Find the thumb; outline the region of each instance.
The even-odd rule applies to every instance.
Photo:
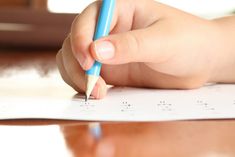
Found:
[[[123,64],[133,62],[156,62],[158,57],[159,49],[160,42],[159,42],[157,37],[154,37],[154,29],[148,28],[146,29],[136,30],[118,34],[111,35],[98,40],[92,43],[90,48],[92,56],[98,61],[105,64]]]

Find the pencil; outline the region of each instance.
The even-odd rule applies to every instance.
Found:
[[[103,0],[102,3],[96,28],[95,34],[93,39],[94,41],[108,35],[110,31],[110,28],[114,11],[115,4],[115,0]],[[94,66],[93,64],[92,68],[87,71],[86,72],[86,94],[85,92],[86,96],[85,97],[86,101],[88,100],[95,85],[99,78],[102,64],[100,62],[96,61],[95,60]]]

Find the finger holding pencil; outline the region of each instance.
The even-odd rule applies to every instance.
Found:
[[[118,86],[139,87],[159,89],[192,89],[201,87],[206,83],[231,83],[235,81],[234,68],[234,44],[233,25],[234,17],[227,17],[211,20],[204,19],[190,14],[180,10],[153,0],[116,0],[115,11],[112,22],[110,34],[96,37],[99,28],[99,21],[102,19],[97,20],[102,11],[101,3],[109,3],[113,0],[101,1],[92,2],[74,21],[71,29],[71,33],[64,43],[62,49],[57,56],[57,63],[61,74],[66,83],[80,93],[86,93],[88,99],[90,94],[96,99],[101,99],[105,97],[107,93],[107,85]],[[103,64],[100,76],[101,63]],[[107,28],[105,33],[109,32]]]
[[[103,37],[107,36],[109,33],[112,19],[115,5],[115,0],[103,0],[102,3],[98,20],[94,37],[93,39],[94,41]],[[87,82],[86,87],[86,94],[85,98],[86,102],[88,100],[95,85],[99,78],[102,64],[100,62],[96,61],[95,62],[92,67],[87,71],[86,72],[86,78]]]

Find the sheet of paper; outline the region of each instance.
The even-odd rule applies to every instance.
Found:
[[[11,83],[3,85],[0,94],[0,119],[16,119],[33,118],[82,120],[97,121],[156,121],[175,120],[198,119],[226,119],[235,118],[235,85],[209,85],[199,89],[191,90],[166,90],[150,89],[128,88],[121,88],[123,87],[109,89],[107,97],[102,100],[90,100],[87,102],[84,101],[84,96],[78,95],[70,88],[66,85],[51,78],[49,79],[46,78],[42,79],[35,79],[29,83],[24,84],[19,82],[21,80],[10,80]],[[1,79],[2,86],[4,81],[5,80]]]

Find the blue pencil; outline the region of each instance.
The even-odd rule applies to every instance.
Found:
[[[102,3],[98,20],[95,33],[93,40],[95,41],[95,40],[99,39],[108,35],[110,31],[110,28],[114,11],[115,5],[115,0],[103,0]],[[94,66],[93,64],[92,68],[87,71],[86,72],[87,83],[86,90],[86,101],[88,100],[93,89],[100,76],[100,72],[102,64],[100,62],[96,61],[95,60]]]

